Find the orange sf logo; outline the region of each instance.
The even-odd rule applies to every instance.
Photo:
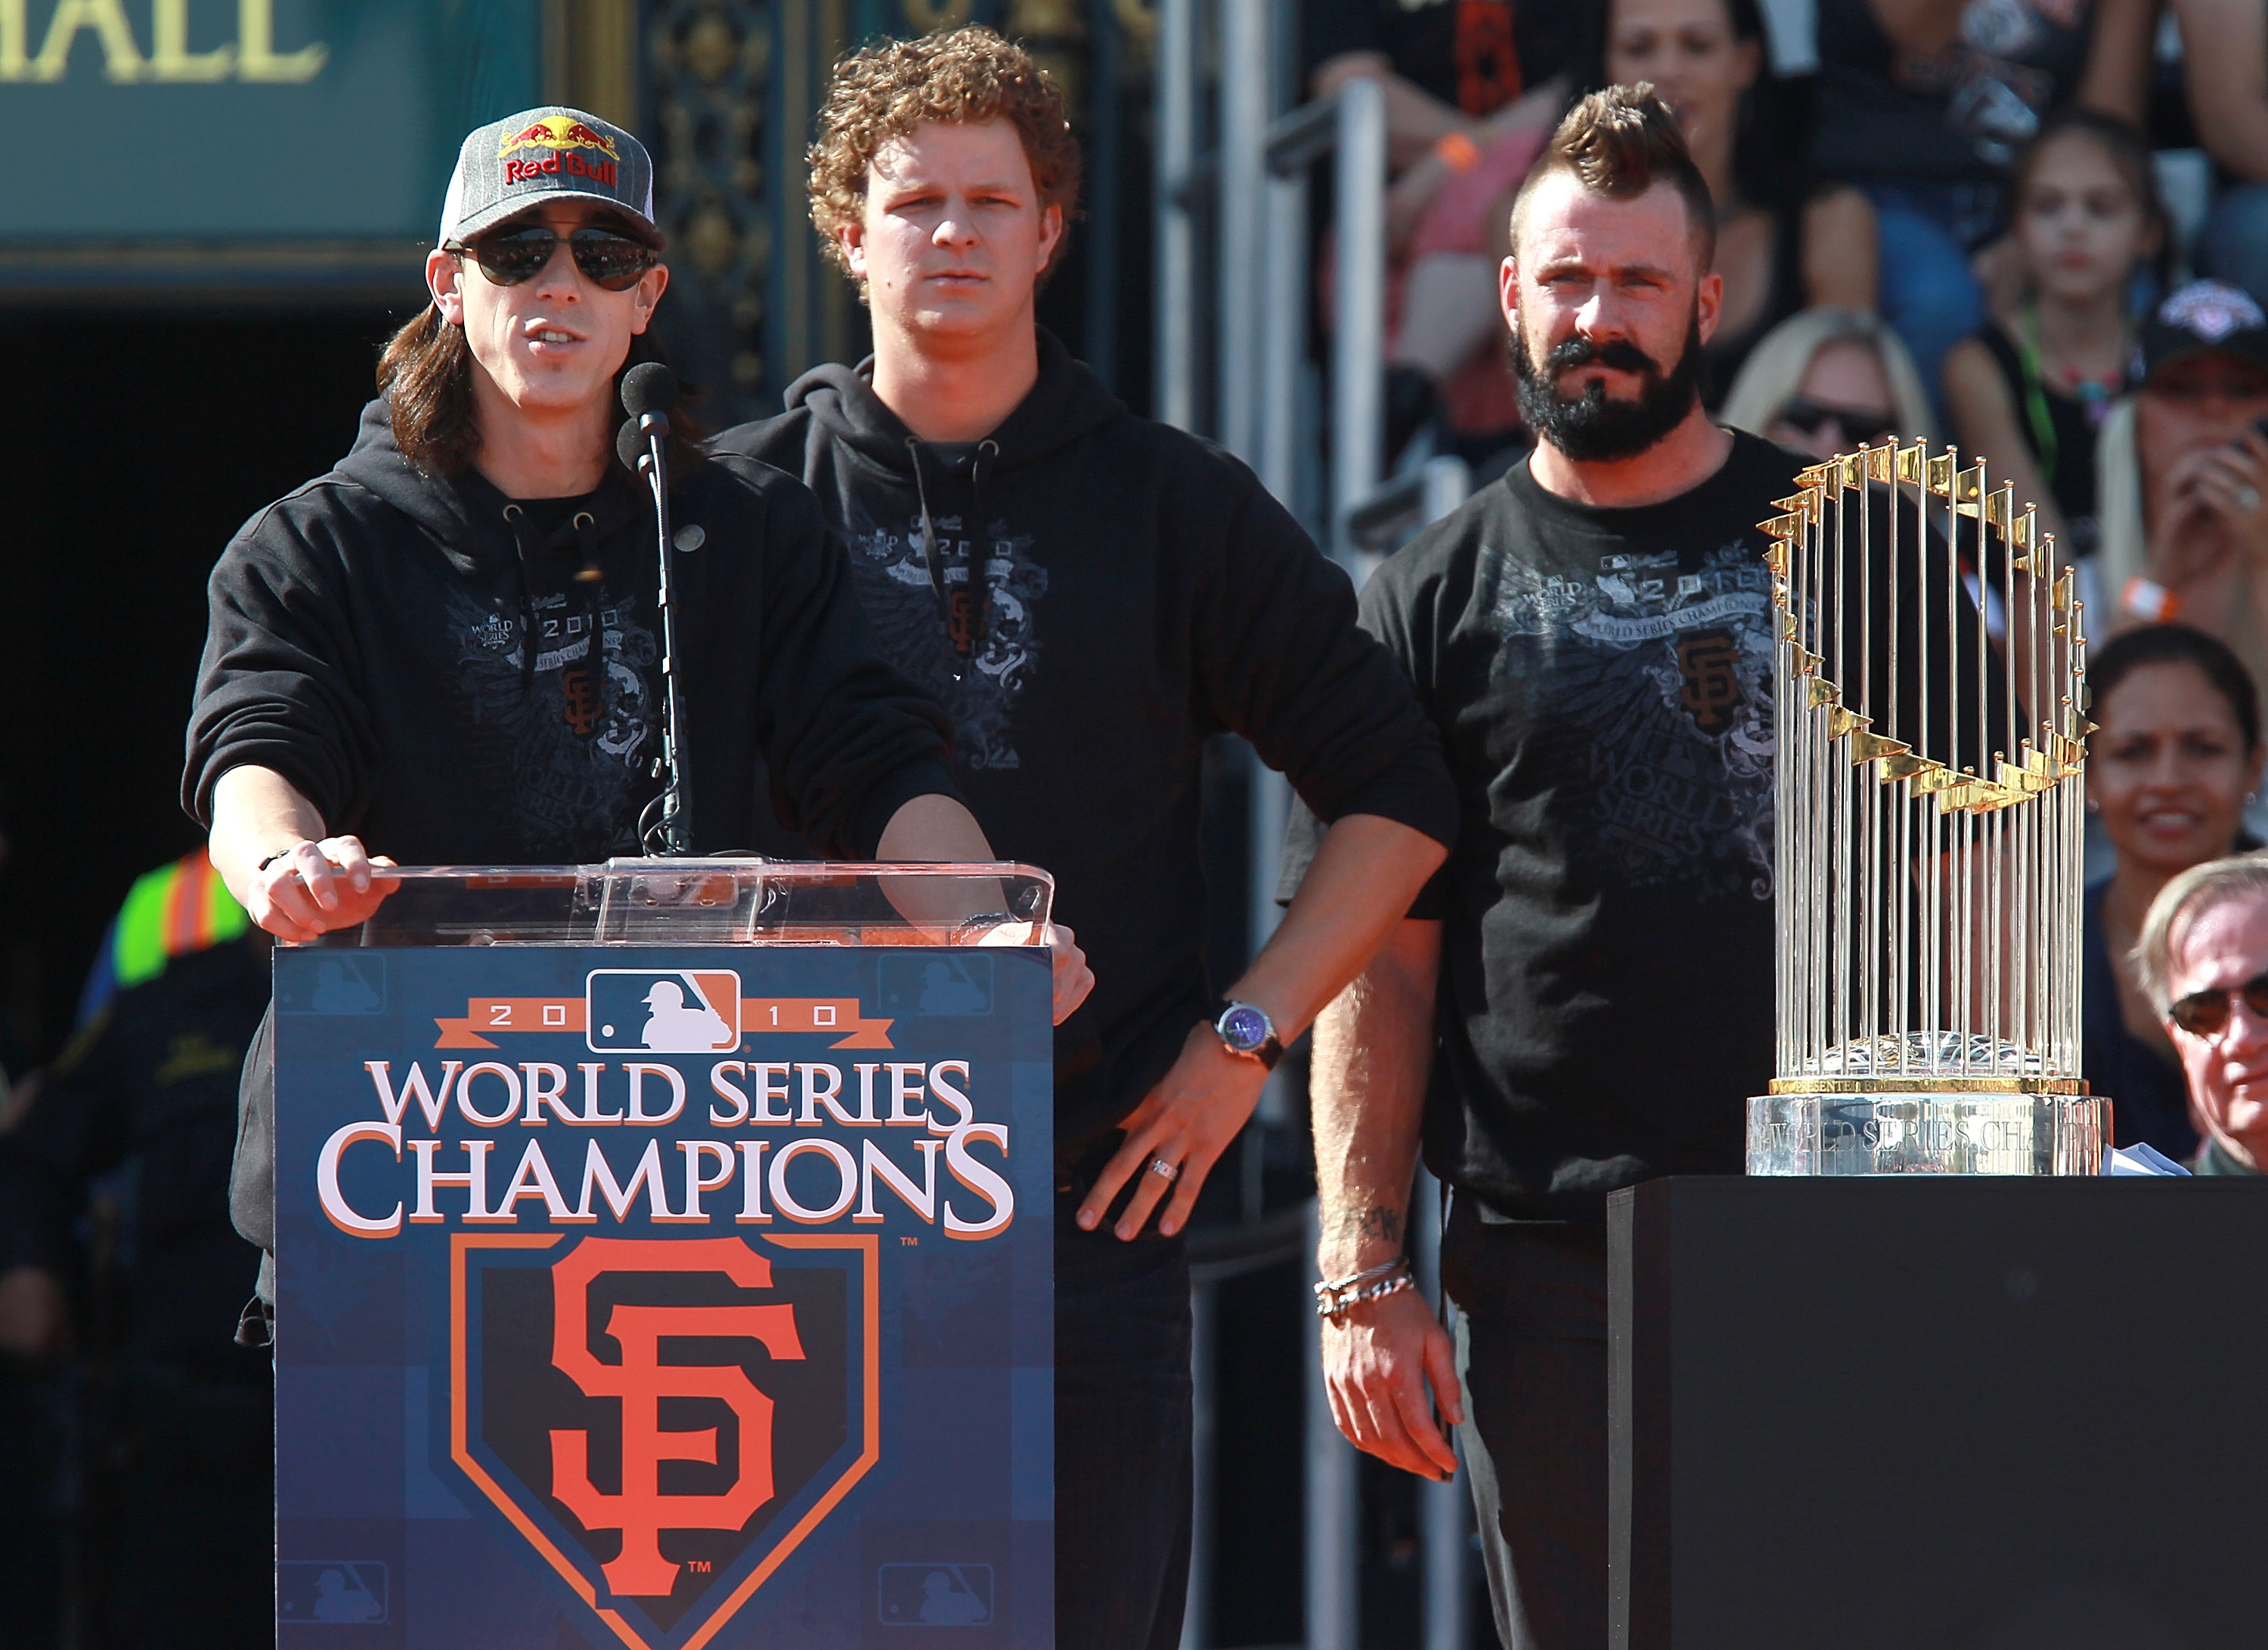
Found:
[[[1732,725],[1733,711],[1742,701],[1737,645],[1729,631],[1719,629],[1695,632],[1678,639],[1675,653],[1683,678],[1681,702],[1703,733],[1714,735]]]
[[[619,159],[614,142],[581,122],[563,116],[547,116],[503,138],[498,151],[499,158],[522,149],[595,149]]]
[[[593,1278],[608,1271],[721,1273],[747,1290],[772,1287],[770,1263],[736,1239],[673,1241],[587,1238],[552,1270],[555,1301],[554,1363],[587,1396],[621,1400],[621,1492],[604,1494],[590,1483],[586,1431],[551,1430],[553,1493],[588,1530],[619,1529],[623,1538],[620,1556],[602,1566],[609,1587],[619,1596],[659,1596],[672,1592],[681,1567],[659,1551],[662,1530],[739,1529],[772,1495],[772,1401],[751,1383],[739,1366],[662,1365],[658,1352],[664,1337],[745,1338],[761,1343],[775,1359],[804,1358],[791,1305],[671,1307],[615,1305],[604,1329],[622,1348],[620,1364],[602,1364],[588,1349],[587,1293]],[[724,1401],[738,1418],[738,1477],[731,1489],[717,1495],[664,1495],[659,1488],[659,1465],[666,1460],[718,1463],[718,1429],[665,1433],[659,1425],[659,1403],[663,1397],[706,1397]]]

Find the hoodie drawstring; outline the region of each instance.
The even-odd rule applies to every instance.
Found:
[[[991,465],[999,457],[999,446],[989,437],[979,443],[971,464],[971,484],[974,506],[968,571],[974,625],[969,656],[972,662],[983,652],[989,629],[992,589],[989,577],[989,525],[985,512],[983,484]]]
[[[944,571],[939,557],[930,505],[926,496],[925,475],[921,453],[922,445],[918,438],[909,435],[905,440],[916,482],[924,558],[932,587],[941,609],[948,612]]]
[[[582,566],[575,577],[581,591],[585,634],[588,639],[586,672],[594,717],[602,722],[606,712],[608,682],[599,544],[595,519],[589,512],[578,512],[573,518],[572,527],[582,558]]]
[[[973,630],[966,654],[955,644],[952,646],[954,675],[959,681],[981,652],[988,629],[991,593],[987,577],[983,482],[990,462],[1000,453],[997,443],[989,438],[979,443],[970,468],[974,508],[967,552],[961,558],[964,590],[971,610]],[[909,435],[905,439],[916,482],[924,564],[951,639],[953,612],[944,558],[941,555],[928,498],[920,438]]]
[[[607,694],[600,544],[594,516],[579,511],[571,520],[572,535],[583,563],[576,575],[587,645],[586,674],[595,716],[604,717]],[[510,503],[502,511],[514,539],[519,575],[519,610],[522,637],[520,671],[523,696],[533,694],[538,647],[537,620],[531,593],[530,564],[565,536],[555,532],[546,542],[538,543],[526,512],[518,503]]]
[[[521,682],[524,698],[533,694],[537,642],[536,627],[528,576],[528,564],[534,551],[530,536],[532,531],[525,511],[517,503],[506,505],[502,512],[514,539],[519,575],[519,615],[521,634]]]

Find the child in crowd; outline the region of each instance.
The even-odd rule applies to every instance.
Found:
[[[2020,502],[2035,504],[2066,555],[2089,558],[2099,542],[2095,451],[2100,426],[2137,374],[2127,305],[2136,269],[2157,255],[2165,243],[2165,217],[2156,196],[2150,151],[2143,136],[2122,120],[2072,108],[2050,118],[2020,157],[2012,179],[2013,235],[2027,297],[1948,352],[1943,372],[1947,405],[1962,452],[1985,459],[1993,482],[2013,482]]]

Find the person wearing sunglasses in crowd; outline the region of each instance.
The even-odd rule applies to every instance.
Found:
[[[2191,626],[2172,623],[2125,631],[2088,660],[2088,716],[2095,723],[2086,764],[2087,807],[2116,853],[2116,871],[2085,892],[2082,991],[2082,1072],[2094,1092],[2113,1097],[2117,1144],[2146,1143],[2172,1159],[2187,1159],[2199,1145],[2179,1055],[2161,1009],[2143,991],[2132,959],[2146,914],[2161,889],[2193,866],[2261,845],[2242,829],[2244,804],[2259,785],[2264,758],[2258,701],[2253,680],[2226,645]]]
[[[1905,347],[1887,324],[1868,311],[1819,306],[1788,318],[1756,343],[1725,397],[1719,421],[1822,459],[1893,439],[1934,442],[1936,428],[1927,393]]]
[[[389,343],[354,447],[338,467],[256,513],[227,548],[210,580],[210,631],[188,733],[183,804],[210,832],[211,861],[259,926],[294,942],[364,921],[388,890],[388,864],[581,864],[642,851],[662,729],[657,557],[650,496],[615,456],[621,375],[654,355],[647,328],[666,287],[647,153],[630,134],[578,110],[544,107],[475,130],[463,143],[425,273],[432,303]],[[946,770],[950,727],[939,708],[878,652],[842,549],[799,482],[748,459],[705,454],[681,414],[669,436],[674,623],[694,851],[748,847],[761,794],[781,821],[832,858],[982,861],[996,857]],[[1057,1011],[1066,1014],[1092,983],[1075,946],[1058,931]],[[247,1106],[272,1107],[272,1055],[264,1028],[246,1065]],[[248,1190],[235,1210],[239,1231],[273,1251],[273,1210]],[[272,1138],[255,1119],[239,1150],[264,1160]],[[261,1160],[239,1163],[239,1188],[270,1184]],[[272,1313],[272,1264],[262,1264],[261,1301]]]
[[[2254,1176],[2268,1171],[2268,853],[2250,852],[2196,866],[2169,881],[2150,907],[2135,958],[2143,989],[2167,1023],[2188,1082],[2190,1107],[2204,1140],[2191,1167],[2196,1175]]]

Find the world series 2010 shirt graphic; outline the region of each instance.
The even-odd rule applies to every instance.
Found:
[[[507,947],[280,950],[276,957],[278,1644],[458,1650],[920,1646],[1053,1646],[1051,1042],[1047,955],[1018,949]]]

